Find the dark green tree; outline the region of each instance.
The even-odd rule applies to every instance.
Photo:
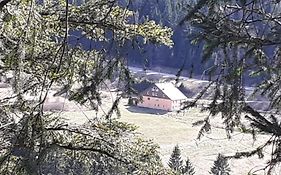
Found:
[[[94,110],[98,111],[103,102],[100,91],[101,87],[105,85],[105,81],[114,77],[120,81],[129,84],[131,80],[125,58],[120,54],[112,55],[110,49],[102,44],[115,40],[117,52],[128,41],[138,38],[142,38],[144,42],[163,44],[169,46],[173,44],[171,38],[172,30],[157,24],[153,21],[147,20],[143,22],[132,22],[134,12],[120,6],[117,1],[108,0],[74,1],[80,5],[73,5],[73,1],[65,0],[56,1],[50,0],[39,1],[35,0],[5,0],[0,2],[0,78],[11,85],[11,92],[0,96],[0,174],[11,175],[72,174],[117,174],[153,174],[164,171],[157,152],[157,146],[151,143],[136,137],[134,133],[135,127],[127,124],[115,121],[111,118],[113,113],[119,114],[118,103],[121,97],[117,97],[108,112],[100,115],[96,121],[92,115],[90,120],[79,126],[67,121],[58,113],[54,113],[44,110],[44,105],[50,91],[56,91],[56,95],[66,94],[65,97],[82,105],[90,106]],[[85,40],[90,42],[91,47],[87,49],[83,48],[82,44]]]
[[[214,164],[212,168],[211,169],[210,174],[217,175],[230,175],[231,170],[230,169],[229,165],[226,158],[222,155],[220,154],[219,153],[217,158],[214,162]]]
[[[185,164],[182,168],[182,174],[185,175],[194,175],[195,173],[194,167],[193,166],[188,157],[187,158],[185,162]]]
[[[200,138],[204,132],[209,131],[211,127],[210,122],[212,116],[220,114],[225,125],[229,138],[236,127],[245,132],[249,132],[254,133],[259,132],[268,134],[272,136],[264,144],[249,152],[240,152],[230,157],[236,158],[247,157],[257,155],[261,158],[263,157],[263,150],[267,147],[271,146],[272,154],[271,158],[265,168],[270,174],[276,165],[281,163],[280,154],[281,124],[279,119],[281,106],[281,26],[280,28],[281,20],[280,15],[281,2],[278,0],[269,1],[257,0],[199,0],[194,4],[188,5],[188,12],[181,22],[180,25],[189,25],[193,27],[190,37],[194,44],[203,43],[202,62],[209,66],[205,71],[211,78],[210,85],[205,88],[198,96],[194,102],[187,103],[186,108],[195,106],[197,100],[201,98],[205,92],[212,88],[213,94],[213,99],[209,106],[205,109],[211,113],[205,120],[196,123],[203,125],[198,137]],[[248,105],[246,98],[246,83],[250,81],[255,81],[255,86],[254,95],[261,95],[264,99],[269,101],[269,106],[264,102],[265,107],[269,112],[265,114],[258,112],[258,108],[254,105]],[[240,120],[243,115],[250,121],[251,125],[247,126]]]
[[[168,165],[171,169],[178,173],[180,173],[182,171],[183,165],[183,160],[181,158],[181,152],[178,145],[177,144],[174,148],[169,160]]]

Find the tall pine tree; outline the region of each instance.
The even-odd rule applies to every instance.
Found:
[[[188,157],[185,163],[185,165],[182,169],[182,174],[187,175],[194,175],[195,173],[194,167],[193,166],[189,159]]]
[[[281,30],[280,26],[281,22],[280,14],[281,8],[281,0],[272,1],[256,0],[223,1],[213,0],[198,0],[195,5],[190,4],[186,15],[181,22],[191,25],[192,30],[191,39],[194,44],[203,43],[202,60],[209,68],[205,71],[212,79],[211,85],[200,93],[196,101],[200,99],[207,90],[215,86],[216,88],[211,104],[207,109],[210,111],[210,115],[214,116],[218,114],[222,115],[223,122],[230,138],[236,126],[247,132],[252,132],[255,140],[255,131],[266,133],[272,136],[270,139],[253,150],[242,152],[238,152],[231,158],[236,158],[249,157],[255,154],[262,158],[264,149],[272,150],[268,164],[265,168],[269,175],[277,165],[278,167],[281,163],[280,154],[281,146],[274,144],[279,142],[281,133],[281,125],[278,118],[281,110],[281,97],[280,93],[281,89]],[[253,82],[256,86],[253,95],[263,97],[265,101],[269,101],[269,104],[263,103],[263,109],[258,105],[253,104],[249,105],[247,98],[246,87],[249,82]],[[199,133],[199,137],[211,127],[210,122],[211,117],[207,117],[204,122],[201,122],[202,128]],[[251,126],[245,128],[245,123],[241,119],[246,112],[247,114],[245,117],[251,122]],[[185,107],[196,106],[195,101]],[[269,110],[265,115],[258,110]],[[211,62],[215,64],[207,65]]]
[[[210,174],[217,175],[230,175],[230,171],[231,171],[228,163],[226,158],[223,155],[219,154],[218,155],[218,156],[216,160],[215,159],[214,164],[212,168],[211,167],[211,171]]]
[[[177,172],[181,172],[183,166],[183,162],[181,158],[181,152],[178,145],[177,144],[174,148],[174,149],[169,160],[168,165],[171,169]]]
[[[118,106],[121,97],[117,95],[109,110],[103,114],[97,113],[99,120],[95,120],[94,116],[81,121],[81,125],[76,125],[73,120],[66,120],[61,114],[64,109],[58,109],[57,113],[46,111],[45,107],[50,94],[62,95],[69,100],[91,108],[97,112],[102,104],[107,102],[101,95],[101,90],[106,82],[117,79],[128,85],[132,81],[126,58],[120,52],[125,43],[141,39],[147,42],[163,44],[168,41],[172,47],[172,30],[161,26],[150,20],[139,22],[132,21],[136,13],[119,5],[118,1],[106,0],[88,0],[76,6],[79,1],[62,0],[58,1],[48,0],[41,1],[33,0],[0,0],[0,78],[11,86],[9,93],[0,96],[0,174],[8,175],[13,174],[27,175],[52,174],[81,174],[85,175],[102,173],[103,174],[164,174],[153,172],[161,170],[161,163],[156,152],[157,146],[132,136],[135,127],[110,119],[113,113],[119,113]],[[105,45],[114,41],[114,49]],[[85,43],[89,43],[87,47]]]

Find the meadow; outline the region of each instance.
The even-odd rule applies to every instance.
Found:
[[[132,106],[127,106],[127,99],[122,99],[119,105],[121,116],[118,120],[136,125],[138,128],[136,131],[137,135],[145,139],[151,139],[160,146],[160,155],[165,166],[166,166],[172,151],[175,145],[178,144],[181,150],[183,161],[187,157],[191,160],[196,170],[196,175],[204,175],[209,174],[210,169],[219,152],[225,155],[233,155],[239,151],[249,151],[263,144],[270,136],[264,135],[257,135],[257,140],[254,141],[251,134],[242,133],[236,130],[232,135],[231,139],[228,139],[219,115],[212,119],[212,130],[204,135],[200,140],[197,137],[201,126],[193,126],[192,123],[204,118],[209,114],[200,111],[200,109],[196,108],[190,109],[184,113],[168,112]],[[229,162],[233,175],[245,175],[250,172],[258,174],[264,174],[264,171],[254,172],[264,167],[270,155],[265,155],[264,159],[260,159],[256,156],[249,158],[235,160],[237,159],[230,159]],[[105,112],[109,109],[111,100],[107,98],[108,102],[103,107],[99,114],[93,111],[89,111],[63,112],[62,115],[74,123],[81,124],[89,119],[96,117]],[[275,170],[276,175],[280,175],[281,170],[280,168]]]

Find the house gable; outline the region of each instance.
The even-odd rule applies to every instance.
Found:
[[[145,90],[141,93],[140,94],[140,95],[145,96],[160,98],[165,99],[170,99],[162,90],[155,85],[151,85],[150,87]]]

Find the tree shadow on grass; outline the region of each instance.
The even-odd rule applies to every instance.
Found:
[[[158,109],[147,108],[143,107],[135,106],[127,106],[126,108],[129,112],[136,113],[148,114],[161,115],[167,114],[169,111]]]

